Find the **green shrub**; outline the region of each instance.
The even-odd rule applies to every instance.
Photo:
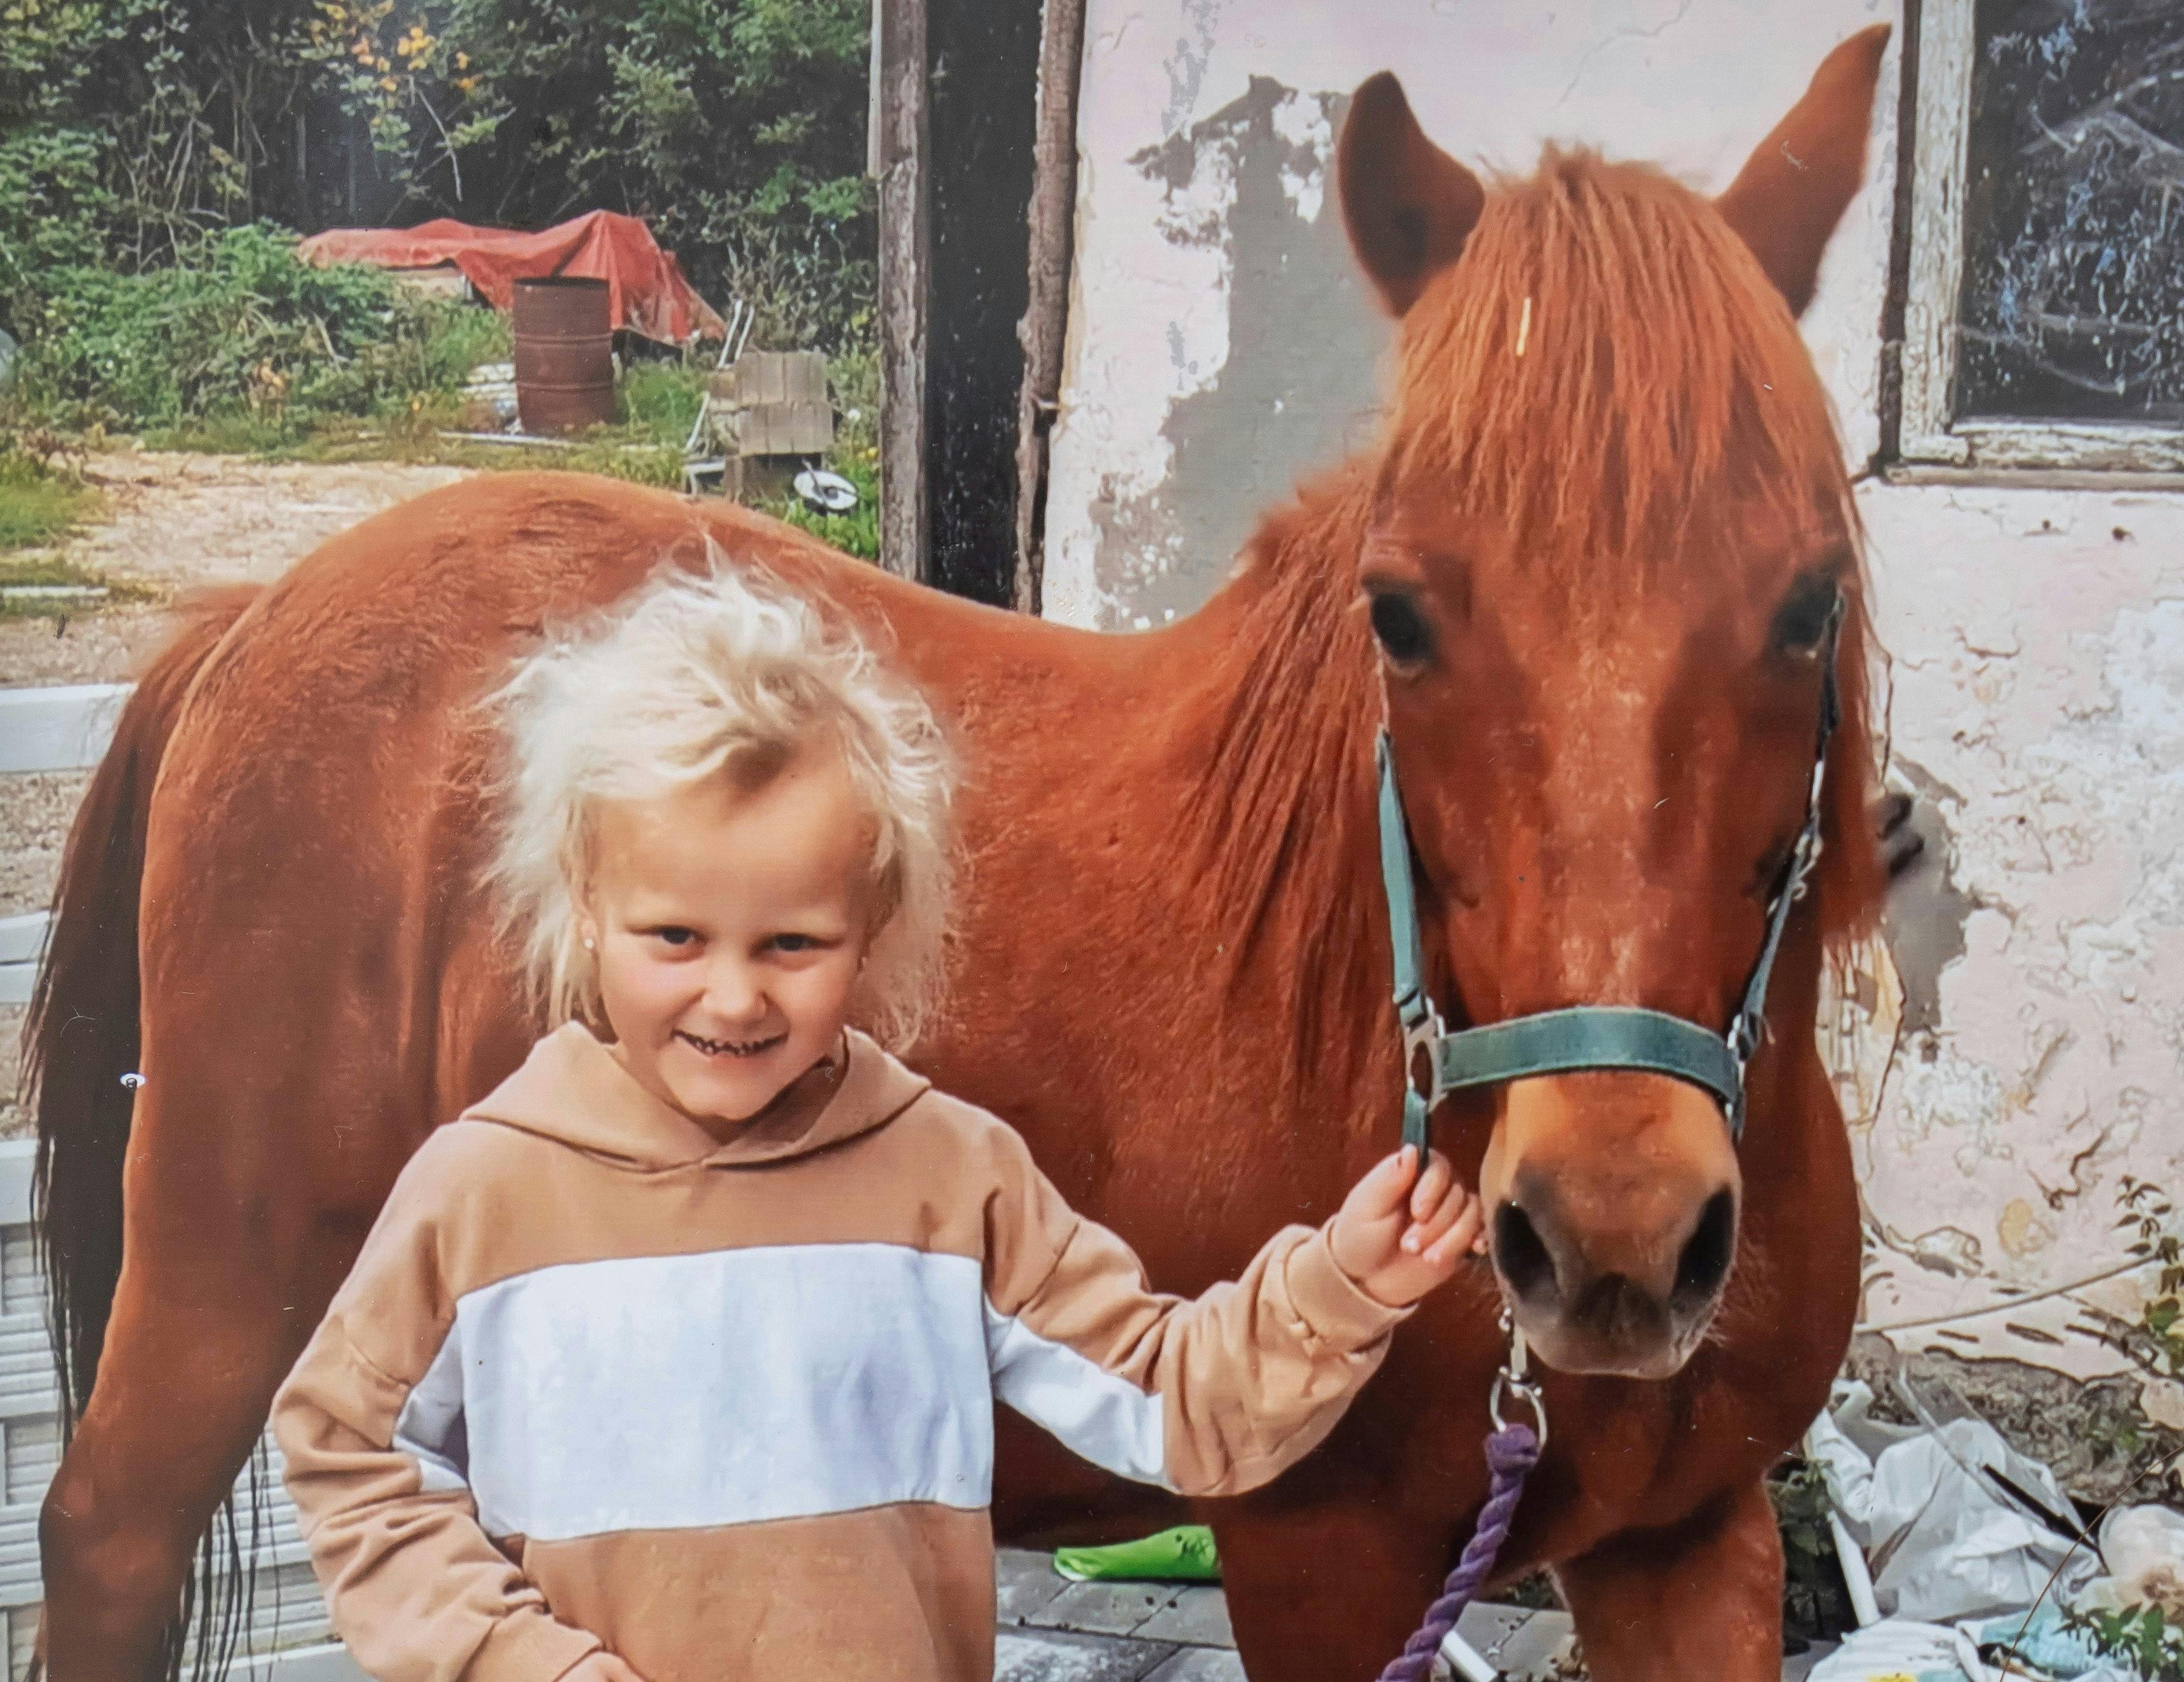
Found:
[[[2170,1623],[2161,1607],[2149,1604],[2115,1611],[2100,1610],[2065,1615],[2065,1625],[2088,1637],[2099,1653],[2126,1661],[2147,1682],[2184,1682],[2184,1624]]]
[[[738,297],[757,305],[760,346],[844,345],[876,297],[876,189],[864,176],[871,0],[651,0],[603,6],[542,0],[0,0],[0,321],[25,338],[23,306],[56,265],[98,263],[130,273],[186,261],[207,231],[262,220],[303,228],[409,226],[432,215],[536,228],[593,205],[642,213],[699,289],[724,310]]]
[[[709,365],[674,360],[634,360],[626,365],[616,388],[617,422],[664,445],[671,445],[679,451],[688,439],[703,400]]]
[[[250,416],[263,432],[286,437],[318,415],[381,413],[419,393],[452,392],[475,363],[507,345],[506,328],[488,310],[406,294],[386,272],[356,265],[315,269],[295,260],[295,235],[253,224],[203,240],[173,265],[125,275],[85,264],[42,275],[9,400],[58,425],[159,429],[192,419]]]

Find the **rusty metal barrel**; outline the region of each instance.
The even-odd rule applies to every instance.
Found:
[[[611,423],[616,415],[609,287],[604,280],[563,277],[516,280],[512,311],[515,374],[519,420],[525,433],[541,433],[577,431],[595,423]]]

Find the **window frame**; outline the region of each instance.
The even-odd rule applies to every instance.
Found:
[[[1906,465],[2132,473],[2184,472],[2184,427],[2169,424],[2046,419],[1958,418],[1953,414],[1965,243],[1964,212],[1973,73],[1977,49],[1974,0],[1925,0],[1919,11],[1917,75],[1907,211],[1911,232],[1906,288],[1897,455]]]

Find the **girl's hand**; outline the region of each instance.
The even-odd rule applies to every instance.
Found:
[[[600,1650],[589,1655],[557,1679],[557,1682],[645,1682],[637,1672],[618,1657]]]
[[[1452,1277],[1466,1252],[1485,1254],[1486,1243],[1479,1200],[1457,1182],[1450,1165],[1438,1152],[1432,1153],[1423,1176],[1418,1174],[1416,1148],[1407,1146],[1369,1171],[1351,1191],[1333,1225],[1329,1238],[1337,1265],[1370,1296],[1390,1307],[1408,1305]]]

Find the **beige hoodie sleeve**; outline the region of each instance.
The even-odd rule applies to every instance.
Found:
[[[1284,1227],[1267,1243],[1234,1283],[1217,1283],[1194,1301],[1151,1292],[1136,1255],[1112,1232],[1073,1213],[1011,1132],[988,1222],[989,1347],[996,1395],[1047,1428],[1074,1450],[1112,1471],[1195,1495],[1236,1494],[1269,1481],[1319,1443],[1384,1356],[1391,1328],[1409,1313],[1373,1299],[1335,1263],[1326,1228]]]
[[[363,1668],[381,1682],[554,1682],[602,1644],[597,1637],[555,1621],[538,1590],[482,1529],[464,1473],[455,1306],[444,1282],[435,1215],[452,1175],[434,1148],[436,1136],[406,1167],[348,1279],[274,1402],[272,1422],[291,1491],[335,1629]]]

